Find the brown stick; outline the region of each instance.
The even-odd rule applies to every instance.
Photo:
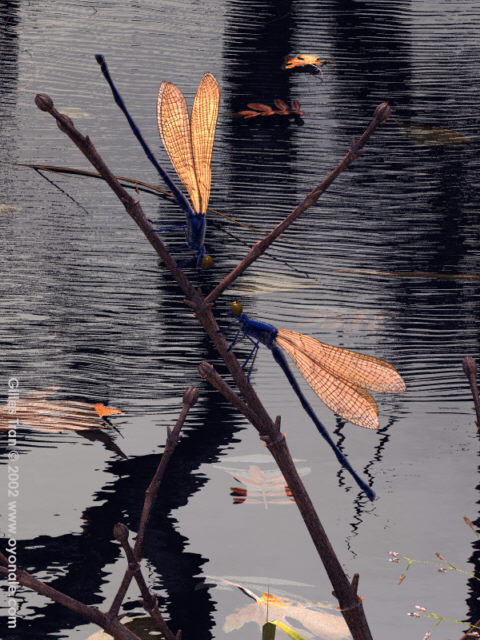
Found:
[[[470,356],[466,356],[463,360],[463,369],[468,379],[470,386],[475,408],[477,418],[476,423],[478,432],[480,429],[480,400],[478,388],[477,383],[477,366],[475,360]]]
[[[189,387],[185,392],[183,398],[183,407],[172,432],[167,427],[167,438],[165,448],[158,467],[150,484],[145,493],[145,499],[142,511],[140,523],[134,547],[134,556],[138,562],[142,556],[144,538],[152,507],[156,499],[158,492],[165,470],[176,447],[183,424],[190,409],[194,406],[198,399],[199,394],[197,388],[193,387]]]
[[[299,203],[291,213],[269,234],[259,242],[255,244],[242,261],[206,296],[205,303],[212,303],[247,269],[250,264],[260,257],[275,240],[298,218],[309,208],[316,203],[319,198],[342,172],[351,164],[365,151],[364,146],[379,125],[384,123],[391,114],[391,107],[386,103],[381,103],[376,109],[371,122],[358,141],[352,137],[351,148],[333,171]]]

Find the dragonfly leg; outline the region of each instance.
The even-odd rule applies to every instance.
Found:
[[[187,226],[185,225],[174,225],[176,226],[163,227],[156,229],[152,229],[152,231],[158,233],[167,232],[178,229],[183,229]],[[149,221],[153,224],[156,224],[152,221]]]
[[[235,336],[234,337],[227,350],[227,352],[231,351],[237,342],[240,334],[241,334],[242,330],[241,326],[240,325]]]
[[[254,363],[256,359],[259,348],[259,343],[255,342],[253,347],[250,353],[243,364],[242,367],[245,371],[250,358],[251,360],[250,365],[248,369],[247,375],[247,379],[250,380],[251,373],[252,373]]]

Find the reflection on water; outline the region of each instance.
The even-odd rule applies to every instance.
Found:
[[[440,589],[437,582],[410,581],[400,594],[378,559],[392,547],[425,559],[437,545],[460,565],[471,553],[463,534],[463,517],[476,503],[476,445],[469,389],[460,366],[464,355],[478,356],[478,149],[479,11],[475,3],[383,2],[175,2],[40,2],[4,2],[0,10],[0,51],[4,65],[0,81],[1,163],[38,162],[89,169],[75,148],[33,104],[34,93],[46,91],[92,140],[116,173],[155,184],[157,179],[112,101],[92,54],[103,52],[134,117],[164,166],[169,167],[155,128],[155,98],[161,80],[175,81],[190,101],[205,70],[218,77],[223,97],[214,151],[211,205],[235,220],[209,214],[207,245],[215,260],[214,270],[188,274],[206,294],[263,234],[256,229],[270,230],[328,173],[366,127],[378,102],[389,100],[394,116],[374,134],[365,153],[246,275],[215,309],[222,327],[227,325],[230,299],[239,295],[248,314],[335,345],[367,353],[393,362],[408,382],[404,396],[380,400],[381,429],[369,435],[325,413],[326,425],[355,468],[371,480],[379,498],[372,506],[338,467],[305,421],[270,358],[260,355],[252,377],[272,416],[280,413],[292,451],[312,470],[305,480],[343,562],[360,572],[373,634],[401,640],[412,632],[403,618],[419,594],[423,604],[450,617],[479,619],[475,581]],[[23,492],[18,552],[24,566],[68,593],[92,604],[112,599],[122,561],[111,527],[120,519],[136,531],[144,491],[157,464],[166,426],[173,424],[185,386],[200,385],[201,394],[168,471],[145,545],[149,577],[174,628],[183,628],[185,637],[222,638],[225,617],[242,604],[203,587],[206,563],[214,575],[258,573],[315,585],[318,592],[331,592],[303,537],[293,507],[274,505],[260,515],[257,504],[231,505],[228,476],[207,463],[258,455],[258,442],[235,412],[198,378],[196,367],[203,359],[217,363],[214,351],[154,254],[103,183],[89,178],[40,174],[3,163],[0,208],[2,279],[0,337],[4,380],[17,375],[23,392],[56,386],[62,398],[121,407],[126,413],[109,446],[72,434],[20,433]],[[18,638],[84,638],[86,629],[66,610],[23,592]],[[301,102],[302,119],[278,116],[245,119],[235,115],[250,102],[274,105],[275,99]],[[181,225],[183,216],[174,202],[140,192],[139,197],[149,217]],[[442,146],[403,130],[396,123],[454,131],[472,142]],[[308,70],[284,68],[284,56],[303,53],[328,59],[323,75]],[[61,488],[48,478],[58,477],[44,466],[52,453],[62,477]],[[138,595],[131,591],[126,609],[139,614]],[[439,640],[450,637],[443,625],[435,632]],[[477,542],[470,563],[477,565]]]

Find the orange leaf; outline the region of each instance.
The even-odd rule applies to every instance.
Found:
[[[279,110],[284,111],[288,111],[289,109],[288,104],[282,100],[280,99],[275,99],[274,102],[275,105]]]
[[[111,415],[116,414],[120,414],[124,415],[124,412],[118,409],[112,407],[108,407],[106,406],[102,403],[94,403],[93,407],[97,413],[100,418]]]
[[[261,103],[248,103],[247,105],[249,108],[254,109],[263,113],[270,114],[274,113],[271,107],[267,105],[265,105]]]
[[[244,111],[237,112],[240,113],[238,114],[244,116],[245,119],[252,118],[261,115],[261,113],[257,111],[248,110],[244,110]]]

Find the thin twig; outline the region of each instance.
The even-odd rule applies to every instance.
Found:
[[[480,429],[480,400],[478,388],[477,383],[477,366],[475,360],[470,356],[466,356],[463,360],[463,369],[467,378],[469,382],[474,403],[477,418],[476,423],[478,432]]]
[[[151,509],[156,499],[160,485],[167,466],[178,442],[179,436],[188,412],[196,403],[199,395],[197,387],[189,387],[185,392],[183,399],[183,407],[173,430],[167,429],[167,439],[164,451],[157,469],[151,482],[147,489],[139,527],[134,548],[134,556],[137,561],[142,557],[143,543],[146,529],[150,516]]]
[[[194,387],[189,387],[185,392],[183,398],[183,405],[173,431],[167,428],[167,439],[165,448],[156,471],[148,488],[146,489],[144,503],[135,545],[133,552],[135,562],[132,569],[130,561],[119,588],[110,608],[108,612],[110,616],[118,614],[136,569],[136,565],[140,561],[142,554],[143,542],[146,528],[149,520],[151,509],[156,499],[163,475],[177,444],[180,432],[190,408],[194,406],[198,398],[198,389]],[[164,634],[168,637],[168,633],[173,639],[173,634],[162,618],[162,623],[168,631],[161,629]],[[116,532],[123,536],[121,528]]]
[[[276,239],[298,218],[309,208],[315,204],[319,198],[342,172],[351,164],[365,151],[364,146],[379,125],[384,123],[391,114],[391,107],[386,103],[381,103],[376,109],[372,121],[358,141],[352,137],[351,148],[333,171],[298,204],[295,208],[270,234],[254,245],[245,257],[207,296],[205,301],[212,304],[255,260],[259,258]]]

